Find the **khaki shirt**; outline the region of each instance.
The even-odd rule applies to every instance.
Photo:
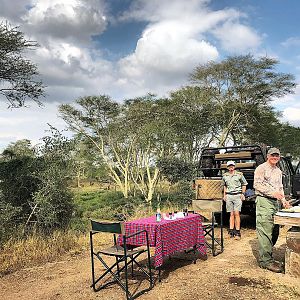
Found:
[[[232,175],[228,172],[224,173],[222,180],[223,180],[223,185],[226,186],[226,192],[229,193],[242,193],[242,186],[246,186],[248,184],[242,172],[234,171],[233,175]]]
[[[266,162],[257,167],[254,174],[254,186],[256,194],[261,196],[270,197],[274,197],[272,196],[274,192],[282,192],[283,194],[282,174],[281,170],[276,166],[273,166]]]

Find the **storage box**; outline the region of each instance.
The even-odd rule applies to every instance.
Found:
[[[223,197],[223,181],[220,179],[197,179],[196,181],[195,179],[196,191],[196,199],[222,199]]]

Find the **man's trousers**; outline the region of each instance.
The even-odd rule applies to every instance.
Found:
[[[257,196],[256,201],[256,230],[258,239],[259,255],[259,264],[264,267],[269,264],[273,262],[272,254],[272,250],[273,246],[276,242],[279,234],[279,225],[274,225],[274,216],[279,209],[279,203],[275,200],[260,196]]]

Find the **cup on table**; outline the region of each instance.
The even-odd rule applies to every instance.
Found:
[[[184,208],[183,211],[184,216],[188,216],[188,209],[186,208]]]

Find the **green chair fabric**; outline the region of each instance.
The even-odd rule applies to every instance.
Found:
[[[124,226],[123,222],[104,222],[91,220],[90,242],[91,256],[92,282],[91,286],[95,292],[99,291],[112,284],[116,283],[125,291],[127,300],[134,299],[153,288],[153,283],[150,260],[150,252],[148,234],[146,230],[142,230],[130,235],[131,236],[143,234],[146,235],[146,239],[147,243],[146,247],[133,248],[128,245],[127,242],[128,237],[124,234]],[[131,275],[133,276],[134,265],[141,272],[149,283],[149,287],[139,290],[130,291],[128,279],[129,274],[128,267],[131,266]],[[97,249],[93,238],[95,234],[100,233],[100,232],[111,233],[113,237],[113,245],[104,249]],[[99,260],[105,270],[101,275],[96,276],[95,259]],[[146,266],[144,266],[138,258],[142,253],[146,253]],[[106,256],[115,257],[115,261],[111,266],[107,262]],[[117,235],[122,234],[122,243],[117,242]]]
[[[222,201],[223,200],[193,200],[192,202],[193,208],[195,211],[203,216],[203,220],[202,224],[205,236],[207,239],[206,244],[212,251],[213,257],[223,252],[224,250],[223,227]],[[220,233],[218,237],[215,231],[216,227],[220,227]],[[220,215],[220,222],[219,225],[216,221],[216,215]]]

